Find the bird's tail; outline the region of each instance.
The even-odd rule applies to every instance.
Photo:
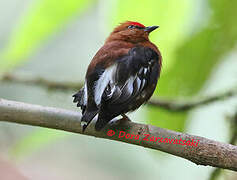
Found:
[[[92,120],[96,115],[98,112],[98,110],[88,111],[86,110],[81,119],[82,132],[86,131],[85,130]]]
[[[87,107],[86,101],[87,102],[85,95],[85,91],[84,86],[80,91],[73,95],[74,98],[73,102],[76,103],[77,103],[77,107],[80,107],[82,111],[82,116],[81,121],[82,131],[84,132],[86,128],[90,123],[94,117],[95,117],[98,112],[98,109],[95,107],[90,107],[92,108]]]
[[[84,95],[84,88],[81,89],[81,90],[72,96],[73,98],[74,96],[73,102],[76,103],[77,103],[77,107],[80,107],[82,111],[82,115],[83,114],[86,108],[86,105],[84,99],[85,98]]]

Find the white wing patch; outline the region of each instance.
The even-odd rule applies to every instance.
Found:
[[[100,104],[103,93],[105,89],[110,82],[113,83],[114,81],[115,73],[117,68],[117,64],[115,64],[110,67],[106,69],[100,77],[95,84],[94,95],[95,102],[97,105],[98,106]]]
[[[87,86],[87,82],[85,82],[84,89],[84,94],[83,101],[83,105],[86,105],[87,103],[88,94],[87,91],[88,93]]]
[[[111,103],[122,103],[133,97],[135,97],[140,93],[142,92],[147,82],[146,77],[150,71],[149,67],[145,68],[146,67],[141,67],[137,74],[128,78],[124,84],[125,85],[121,86],[115,85],[119,82],[115,82],[115,78],[117,69],[117,64],[115,64],[110,67],[106,69],[96,82],[94,88],[94,100],[97,106],[99,106],[101,102],[103,94],[107,90],[108,94],[106,94],[106,98],[109,99]],[[87,94],[86,91],[85,94]],[[86,88],[86,83],[85,86]]]

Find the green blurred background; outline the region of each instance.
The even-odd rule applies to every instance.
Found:
[[[113,0],[109,1],[103,0],[36,0],[32,1],[20,0],[0,0],[0,76],[8,72],[25,77],[40,77],[59,82],[83,82],[86,69],[92,57],[101,46],[113,27],[126,20],[138,21],[146,25],[159,25],[160,27],[157,31],[152,33],[150,39],[160,48],[163,58],[163,68],[161,77],[154,97],[159,97],[171,99],[190,99],[194,97],[206,96],[227,90],[237,84],[237,28],[236,24],[237,10],[237,1],[211,0],[181,0],[177,1],[173,0]],[[48,129],[4,123],[0,123],[0,164],[2,159],[16,168],[21,174],[30,179],[146,179],[208,179],[214,168],[198,166],[181,158],[136,146]],[[182,112],[172,113],[155,107],[145,106],[130,115],[135,121],[152,124],[157,126],[202,136],[219,141],[228,142],[229,138],[229,124],[225,117],[236,111],[237,103],[237,97],[231,99],[198,108],[187,113]],[[60,107],[74,110],[78,110],[72,102],[73,91],[49,91],[41,87],[6,83],[0,82],[0,98],[3,98],[48,106]],[[237,178],[236,174],[224,170],[218,179],[232,179]]]

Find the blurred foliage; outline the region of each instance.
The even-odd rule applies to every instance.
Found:
[[[4,52],[1,53],[0,60],[0,74],[6,72],[27,60],[33,53],[39,49],[43,42],[47,40],[51,35],[57,33],[65,27],[69,21],[88,9],[89,6],[96,2],[95,0],[67,0],[63,1],[51,0],[37,0],[30,6],[18,25],[12,33],[10,38],[9,43]],[[64,137],[65,133],[47,129],[40,129],[22,139],[12,148],[12,152],[13,156],[18,157],[22,156],[31,152],[61,137]]]
[[[48,37],[54,33],[59,31],[65,26],[68,21],[77,15],[86,10],[88,6],[92,4],[96,0],[68,0],[64,1],[50,0],[37,0],[30,6],[25,14],[21,19],[20,22],[13,32],[10,38],[9,43],[4,52],[1,53],[0,60],[0,74],[7,71],[12,68],[19,64],[28,59],[29,55],[30,55],[39,48],[43,41],[47,40]]]
[[[30,134],[26,136],[15,144],[12,148],[10,153],[13,157],[18,158],[19,158],[25,155],[28,155],[36,150],[38,150],[44,146],[56,141],[57,140],[65,137],[69,135],[71,135],[71,133],[59,131],[57,130],[51,130],[43,128],[39,128],[39,129]]]
[[[212,71],[221,60],[224,60],[224,56],[233,49],[237,41],[237,27],[233,25],[236,21],[237,11],[236,12],[237,1],[232,0],[230,3],[223,0],[216,1],[210,0],[209,3],[209,7],[211,11],[211,16],[206,26],[198,32],[192,35],[180,46],[176,49],[174,62],[165,75],[160,79],[158,89],[159,95],[171,97],[186,97],[195,95],[203,86],[208,79]],[[171,128],[177,130],[183,130],[186,118],[186,114],[181,114],[177,113],[171,114],[153,110],[151,117],[158,117],[163,121],[156,122],[153,118],[152,123],[166,128]]]
[[[203,29],[196,29],[196,32],[189,36],[184,35],[189,32],[184,30],[188,28],[186,23],[193,24],[196,22],[191,22],[194,10],[193,1],[182,0],[178,3],[174,0],[165,1],[147,0],[145,4],[142,0],[132,0],[128,1],[118,1],[115,8],[113,22],[119,22],[129,20],[140,21],[147,25],[160,25],[160,28],[156,34],[156,36],[152,36],[151,40],[157,44],[162,53],[163,59],[163,68],[156,95],[177,99],[177,97],[186,97],[194,95],[201,89],[215,66],[221,59],[228,52],[233,48],[236,43],[237,37],[237,26],[234,26],[236,19],[237,13],[236,9],[237,5],[237,1],[227,2],[223,0],[213,1],[215,0],[210,0],[208,5],[210,9],[211,14],[209,19],[202,19],[202,22],[207,24],[205,27],[199,26]],[[149,118],[150,123],[161,127],[182,131],[184,130],[186,118],[186,113],[171,113],[155,108],[149,108]]]

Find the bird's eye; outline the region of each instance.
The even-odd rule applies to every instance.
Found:
[[[129,27],[128,25],[128,29],[131,29],[135,27],[134,25],[130,25]]]

